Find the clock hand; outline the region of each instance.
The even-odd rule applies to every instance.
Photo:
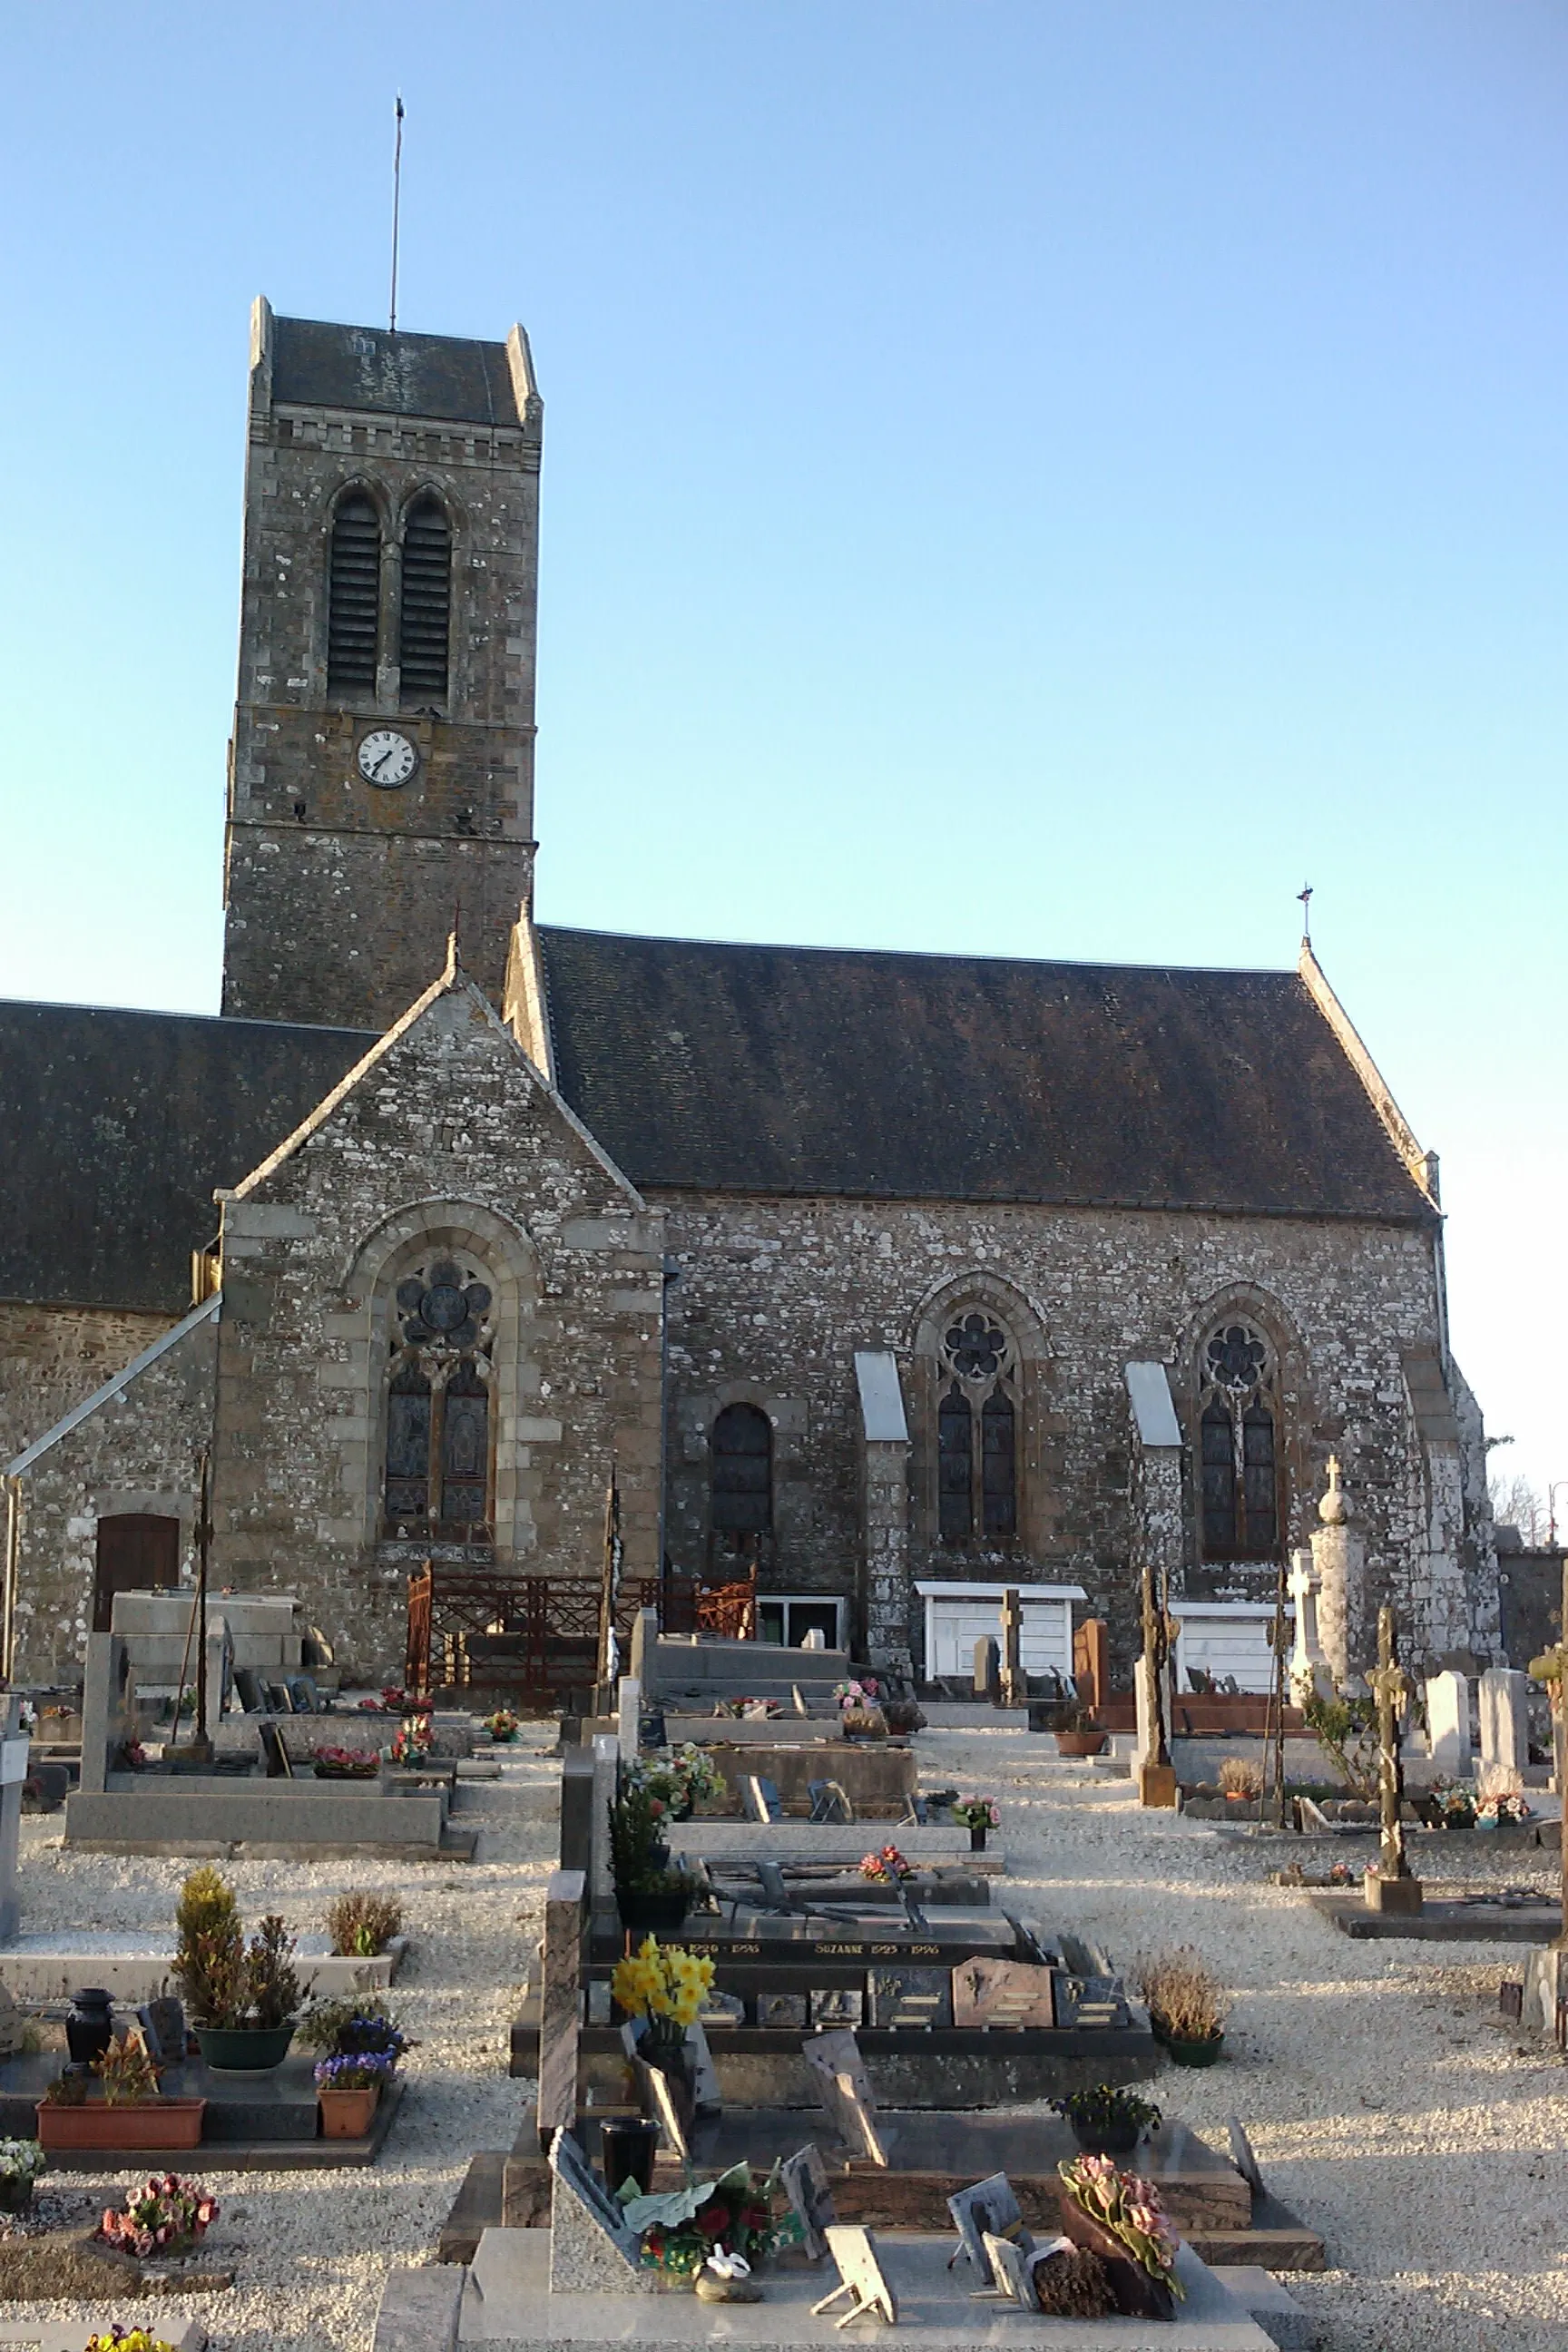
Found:
[[[395,751],[389,750],[376,763],[373,772],[376,779],[380,777],[388,764],[395,756]]]

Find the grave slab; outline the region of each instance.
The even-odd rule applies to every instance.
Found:
[[[1434,1899],[1428,1895],[1419,1914],[1405,1915],[1369,1908],[1360,1896],[1342,1889],[1306,1889],[1309,1901],[1343,1934],[1354,1940],[1391,1939],[1538,1944],[1560,1932],[1563,1914],[1557,1905],[1530,1899],[1514,1904],[1478,1899]]]
[[[1184,2245],[1177,2260],[1184,2296],[1173,2321],[1051,2319],[973,2297],[965,2273],[948,2270],[952,2233],[883,2240],[879,2248],[882,2268],[900,2303],[900,2324],[890,2336],[870,2320],[841,2334],[831,2312],[814,2317],[810,2308],[836,2281],[833,2265],[783,2267],[762,2273],[763,2302],[745,2305],[704,2305],[684,2291],[631,2297],[549,2293],[549,2231],[485,2231],[464,2287],[458,2333],[458,2345],[481,2344],[521,2352],[705,2352],[713,2346],[747,2347],[747,2352],[795,2352],[795,2347],[840,2347],[872,2336],[911,2352],[1274,2352],[1273,2340],[1244,2310],[1219,2279]]]
[[[821,1823],[787,1820],[767,1824],[700,1819],[671,1825],[668,1835],[672,1855],[700,1857],[712,1864],[763,1859],[782,1864],[816,1862],[858,1864],[864,1853],[887,1839],[873,1833],[886,1826],[879,1822]],[[992,1848],[978,1853],[971,1851],[968,1830],[900,1824],[894,1842],[910,1863],[928,1866],[942,1863],[992,1876],[1005,1871],[1005,1854]]]
[[[104,1987],[118,2003],[137,2006],[157,1997],[172,1975],[173,1951],[111,1934],[61,1931],[52,1935],[22,1935],[0,1946],[0,1980],[19,2001],[58,2004],[83,1983]],[[386,1987],[393,1982],[409,1947],[406,1937],[394,1938],[386,1953],[374,1958],[333,1956],[326,1950],[326,1935],[302,1936],[295,1962],[302,1985],[320,1998],[334,1997],[368,1987]]]

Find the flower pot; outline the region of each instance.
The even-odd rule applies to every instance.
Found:
[[[197,2024],[193,2029],[205,2063],[215,2072],[255,2074],[277,2069],[287,2057],[294,2031],[293,2022],[275,2029],[223,2029]]]
[[[358,2088],[321,2088],[318,2094],[323,2138],[331,2139],[363,2138],[370,2133],[380,2094],[374,2085]]]
[[[0,2212],[17,2214],[27,2212],[31,2206],[37,2176],[26,2175],[0,2175]]]
[[[970,1824],[970,1851],[978,1853],[986,1851],[987,1839],[987,1824]]]
[[[1134,2123],[1123,2121],[1102,2126],[1072,2123],[1071,2127],[1078,2146],[1084,2153],[1123,2157],[1135,2151],[1142,2135],[1142,2126]]]
[[[1203,2040],[1183,2040],[1163,2032],[1158,2037],[1163,2042],[1174,2063],[1192,2068],[1205,2068],[1215,2065],[1222,2055],[1225,2035],[1221,2032]]]
[[[1152,2277],[1140,2262],[1133,2259],[1115,2236],[1064,2193],[1059,2200],[1061,2230],[1075,2244],[1097,2253],[1103,2262],[1120,2315],[1173,2322],[1177,2305],[1172,2288],[1163,2281]]]
[[[679,1931],[689,1903],[686,1892],[616,1893],[616,1905],[623,1928],[634,1935],[668,1936]]]
[[[108,2151],[121,2153],[195,2148],[201,2141],[205,2098],[160,2098],[143,2103],[110,2105],[99,2099],[73,2106],[39,2102],[36,2107],[37,2137],[47,2152]]]
[[[87,2065],[103,2055],[113,2039],[111,2000],[110,1991],[98,1988],[83,1988],[73,1992],[66,2023],[67,2046],[72,2062]]]
[[[1058,1730],[1054,1734],[1058,1754],[1069,1758],[1085,1758],[1098,1756],[1105,1750],[1109,1735],[1102,1730],[1085,1731],[1081,1730],[1068,1731]]]

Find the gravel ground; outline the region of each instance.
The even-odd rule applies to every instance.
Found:
[[[1141,1813],[1126,1782],[1042,1758],[1042,1744],[1015,1731],[940,1730],[921,1738],[921,1776],[998,1795],[1010,1871],[998,1899],[1107,1945],[1118,1965],[1159,1944],[1193,1942],[1217,1966],[1237,1996],[1223,2066],[1162,2076],[1157,2095],[1223,2147],[1227,2116],[1245,2120],[1271,2188],[1325,2236],[1335,2269],[1289,2282],[1319,2323],[1324,2351],[1568,2352],[1568,2253],[1563,2250],[1561,2183],[1568,2144],[1568,2074],[1549,2049],[1524,2046],[1497,2017],[1497,1980],[1519,1967],[1518,1950],[1479,1945],[1355,1944],[1338,1935],[1299,1894],[1265,1883],[1273,1850],[1247,1847],[1175,1816]],[[367,2352],[381,2281],[389,2263],[426,2259],[471,2151],[510,2146],[527,2087],[505,2077],[506,2042],[557,1840],[554,1824],[521,1818],[554,1777],[548,1727],[528,1727],[500,1782],[465,1788],[462,1816],[483,1829],[478,1862],[468,1865],[239,1864],[231,1866],[247,1921],[274,1907],[298,1930],[319,1928],[325,1899],[348,1885],[397,1888],[415,1942],[393,1998],[421,2045],[408,2063],[409,2093],[385,2156],[372,2172],[203,2175],[225,2207],[208,2243],[215,2257],[237,2259],[237,2287],[198,2309],[221,2352]],[[134,1929],[169,1922],[183,1864],[60,1853],[58,1816],[24,1822],[23,1904],[26,1928]],[[1556,1887],[1555,1858],[1455,1861],[1458,1842],[1445,1842],[1443,1876]],[[29,2311],[91,2326],[115,2315],[80,2306],[5,2306],[7,2320]]]

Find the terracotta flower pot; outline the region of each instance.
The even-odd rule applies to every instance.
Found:
[[[1064,2193],[1059,2200],[1062,2231],[1076,2244],[1097,2253],[1104,2263],[1119,2311],[1122,2315],[1173,2321],[1177,2305],[1170,2285],[1152,2276],[1123,2247],[1121,2241],[1084,2211],[1072,2198]]]
[[[193,2148],[200,2144],[205,2099],[161,2097],[148,2102],[110,2105],[100,2099],[77,2106],[39,2102],[36,2107],[37,2137],[47,2152],[89,2150],[133,2153],[155,2150]]]
[[[380,2092],[374,2085],[359,2088],[321,2088],[318,2095],[324,2139],[363,2138],[371,2132]]]
[[[1082,1731],[1058,1731],[1054,1734],[1058,1754],[1064,1757],[1083,1758],[1098,1756],[1104,1751],[1109,1735],[1103,1730]]]

